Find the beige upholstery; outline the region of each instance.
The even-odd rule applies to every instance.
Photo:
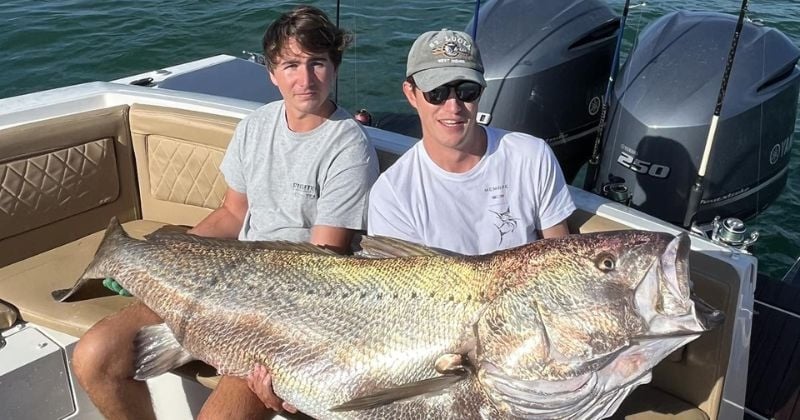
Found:
[[[26,157],[20,157],[9,162],[0,164],[0,173],[4,174],[0,191],[0,236],[9,237],[50,223],[60,218],[66,217],[92,209],[115,200],[119,193],[119,180],[114,153],[114,138],[105,138]]]
[[[611,231],[624,230],[630,229],[629,227],[608,219],[587,212],[582,210],[578,209],[569,217],[567,221],[570,233],[585,233]]]
[[[705,412],[690,404],[651,385],[642,385],[631,393],[611,419],[616,420],[705,420],[709,418]]]
[[[121,106],[28,124],[0,131],[0,250],[0,267],[36,254],[56,245],[63,244],[102,229],[112,215],[117,215],[123,222],[139,217],[129,128],[127,122],[128,106]]]
[[[131,302],[131,299],[118,296],[108,296],[71,303],[58,303],[50,296],[53,290],[69,288],[79,279],[85,268],[92,259],[104,232],[100,231],[81,239],[0,269],[0,298],[15,305],[19,310],[23,320],[52,328],[76,336],[80,336],[97,321]],[[163,225],[162,223],[138,220],[123,224],[124,229],[133,236],[139,238]]]
[[[139,188],[143,219],[156,220],[168,223],[194,225],[221,204],[227,186],[218,168],[237,123],[237,119],[177,109],[135,104],[131,109],[130,121],[139,180]]]

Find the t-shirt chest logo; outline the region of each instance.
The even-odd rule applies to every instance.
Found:
[[[499,236],[499,240],[498,245],[502,245],[504,236],[515,231],[517,227],[517,222],[520,218],[513,217],[511,213],[510,208],[505,209],[507,210],[501,212],[497,212],[490,210],[489,211],[497,216],[494,223],[495,228],[498,230]]]
[[[309,185],[301,183],[293,182],[292,185],[292,189],[295,195],[298,195],[307,198],[318,198],[318,192],[316,187],[312,185]]]
[[[496,185],[485,187],[484,190],[485,193],[489,194],[490,199],[494,200],[501,199],[505,198],[506,193],[509,188],[507,184],[503,184],[501,185]]]
[[[489,200],[489,205],[500,211],[491,210],[487,210],[496,216],[492,222],[493,226],[498,230],[499,236],[498,246],[503,244],[505,236],[516,231],[517,225],[520,218],[513,216],[508,203],[507,195],[510,190],[509,185],[505,183],[496,183],[496,184],[484,186],[483,191]]]

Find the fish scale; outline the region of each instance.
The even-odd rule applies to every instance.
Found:
[[[53,294],[65,300],[88,280],[111,276],[163,318],[169,328],[147,327],[137,336],[140,371],[153,376],[175,365],[158,344],[176,340],[192,356],[210,364],[224,374],[244,376],[259,362],[271,370],[275,393],[310,416],[329,419],[398,418],[599,418],[610,413],[633,388],[648,379],[651,367],[677,347],[697,337],[706,328],[688,295],[688,239],[660,233],[634,231],[572,236],[539,242],[485,256],[472,257],[444,254],[392,239],[364,238],[365,257],[339,256],[306,244],[275,242],[243,242],[204,238],[173,232],[156,232],[143,241],[129,238],[113,220],[93,262],[72,290]],[[672,334],[676,339],[650,338],[646,320],[658,321],[660,337]],[[649,347],[638,347],[638,343],[657,343]],[[664,312],[660,301],[671,306]]]
[[[256,277],[280,275],[285,279],[280,288],[267,288],[266,290],[280,289],[288,295],[285,303],[281,301],[274,302],[272,309],[276,317],[284,318],[284,328],[294,336],[296,328],[303,328],[306,334],[300,334],[301,338],[309,332],[316,333],[311,339],[317,343],[350,342],[349,337],[336,333],[352,322],[359,323],[364,316],[359,314],[355,318],[346,316],[342,312],[321,330],[309,327],[331,321],[330,315],[324,315],[324,311],[308,311],[301,317],[290,316],[303,307],[317,307],[323,310],[327,299],[320,299],[317,293],[310,295],[306,292],[312,288],[320,291],[331,287],[327,281],[337,277],[346,284],[352,284],[329,264],[325,268],[317,256],[310,261],[308,256],[287,255],[288,265],[270,260],[274,265],[271,272],[256,270],[243,281],[247,282]],[[374,280],[360,283],[362,291],[368,289],[368,296],[361,300],[371,301],[378,313],[392,314],[392,310],[396,311],[399,301],[411,299],[395,298],[392,290],[384,285],[374,281],[375,272],[369,271],[360,277]],[[373,315],[373,322],[365,324],[366,331],[375,331],[371,335],[383,335],[387,336],[386,346],[397,348],[419,346],[417,340],[400,331],[386,331],[387,322],[382,322],[382,317]],[[296,375],[313,375],[325,370],[301,358],[299,363],[295,363],[295,356],[290,356],[285,360],[273,358],[275,365],[286,364],[290,366],[296,365]],[[304,284],[303,277],[287,267],[302,266],[328,273],[312,285]],[[226,305],[250,307],[263,297],[251,294],[249,295],[238,295],[236,299],[226,301]],[[287,348],[304,347],[307,340],[300,340],[283,337],[279,334],[268,334],[268,337],[257,337],[264,340],[293,342],[285,344]],[[247,372],[252,365],[253,360],[239,360],[248,366],[244,369],[224,365],[221,370],[231,372]],[[415,379],[412,375],[404,374],[396,377],[395,382],[401,383]],[[281,388],[281,369],[275,369],[275,383],[276,390]],[[372,352],[360,355],[365,360],[375,360],[374,353],[383,351],[379,348]],[[446,303],[443,308],[445,313],[451,313],[455,304]],[[146,301],[146,293],[138,293],[134,286],[130,290]],[[213,307],[211,311],[224,314],[224,307]],[[419,292],[419,299],[430,299],[428,294]],[[211,343],[216,351],[220,351],[220,343]],[[437,287],[435,293],[446,294],[442,287]],[[237,347],[238,342],[230,342],[228,348]],[[408,372],[408,369],[395,369],[401,372]],[[429,357],[430,365],[436,357]],[[309,348],[309,352],[314,353],[315,348]],[[437,353],[441,353],[442,349],[439,345]],[[341,303],[330,300],[329,304]],[[298,257],[303,261],[292,261]],[[308,279],[308,274],[304,271],[303,275]],[[213,292],[206,300],[215,296]],[[242,329],[249,329],[246,324]],[[271,360],[265,357],[260,360]],[[239,334],[243,335],[241,331],[235,331]],[[359,278],[352,279],[355,283]],[[289,354],[291,352],[277,352]]]

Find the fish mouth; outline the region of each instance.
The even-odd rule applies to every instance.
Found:
[[[640,313],[650,326],[650,336],[661,335],[676,335],[695,334],[714,328],[724,322],[724,314],[703,302],[692,292],[690,277],[689,256],[691,249],[691,241],[686,233],[681,233],[669,242],[664,251],[649,270],[636,290],[635,299]]]
[[[707,331],[718,327],[724,323],[725,317],[724,313],[708,304],[697,295],[691,288],[689,261],[689,255],[691,251],[691,241],[687,234],[681,232],[668,246],[667,251],[662,257],[662,267],[667,266],[667,260],[675,262],[674,267],[674,271],[667,273],[673,275],[668,283],[673,284],[678,283],[686,285],[686,288],[680,288],[681,297],[687,300],[693,304],[693,312],[699,323],[702,331]],[[688,280],[685,283],[679,280],[684,278]]]
[[[671,240],[666,249],[659,259],[659,268],[661,273],[664,277],[661,283],[666,286],[670,295],[682,300],[688,299],[690,290],[689,271],[690,240],[686,234],[682,233]]]

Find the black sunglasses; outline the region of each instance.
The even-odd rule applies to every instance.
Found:
[[[449,98],[451,90],[455,90],[456,98],[465,103],[470,103],[478,99],[482,92],[483,87],[478,83],[470,81],[463,81],[459,82],[451,83],[437,87],[430,91],[422,93],[424,97],[430,104],[439,105],[443,103]]]

